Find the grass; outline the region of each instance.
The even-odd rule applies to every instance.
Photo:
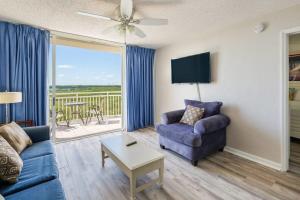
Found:
[[[72,93],[89,92],[106,92],[117,91],[121,91],[121,86],[119,85],[59,85],[57,86],[56,87],[56,92],[59,93]],[[50,94],[52,90],[52,89],[51,85],[50,88]]]

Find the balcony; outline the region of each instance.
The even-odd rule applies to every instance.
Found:
[[[84,136],[121,129],[122,127],[122,122],[121,118],[122,110],[122,100],[121,91],[109,91],[107,92],[88,92],[66,93],[57,93],[56,96],[56,132],[56,137],[58,140],[71,139]],[[49,98],[50,112],[52,109],[53,99],[51,94]]]

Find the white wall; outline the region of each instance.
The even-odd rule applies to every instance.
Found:
[[[160,122],[160,115],[164,112],[184,108],[183,100],[186,98],[193,99],[197,97],[196,85],[182,84],[171,84],[171,70],[170,59],[209,51],[212,53],[212,74],[213,82],[210,84],[201,84],[202,101],[214,101],[216,100],[224,102],[223,112],[229,116],[232,121],[228,131],[227,145],[231,147],[276,163],[281,163],[280,144],[280,139],[281,135],[280,126],[280,48],[280,43],[279,34],[281,30],[293,27],[300,26],[300,5],[256,19],[227,29],[198,40],[188,41],[188,36],[184,37],[178,43],[157,50],[155,64],[156,86],[155,103],[156,123]],[[268,24],[267,30],[260,34],[255,34],[252,27],[259,22],[264,22]]]

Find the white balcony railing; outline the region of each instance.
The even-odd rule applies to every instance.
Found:
[[[64,112],[65,117],[70,120],[79,119],[79,115],[71,114],[79,110],[81,114],[82,112],[83,117],[86,117],[90,110],[91,106],[98,106],[102,109],[104,117],[120,116],[122,112],[122,105],[121,91],[115,92],[89,92],[67,93],[56,93],[56,111],[60,111]],[[52,110],[53,100],[51,93],[49,99],[50,111]],[[77,106],[68,106],[68,103],[83,103],[83,105]]]

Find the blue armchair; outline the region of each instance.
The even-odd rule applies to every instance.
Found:
[[[162,149],[168,149],[173,151],[181,155],[191,161],[194,166],[197,166],[199,160],[215,152],[219,151],[223,151],[226,144],[226,127],[230,124],[230,120],[226,115],[220,114],[221,102],[204,102],[189,100],[185,100],[185,104],[194,106],[204,108],[205,110],[204,118],[198,121],[192,126],[185,124],[179,123],[179,122],[183,115],[185,110],[178,110],[165,113],[162,116],[162,124],[157,125],[156,129],[159,134],[159,139],[160,145]]]

